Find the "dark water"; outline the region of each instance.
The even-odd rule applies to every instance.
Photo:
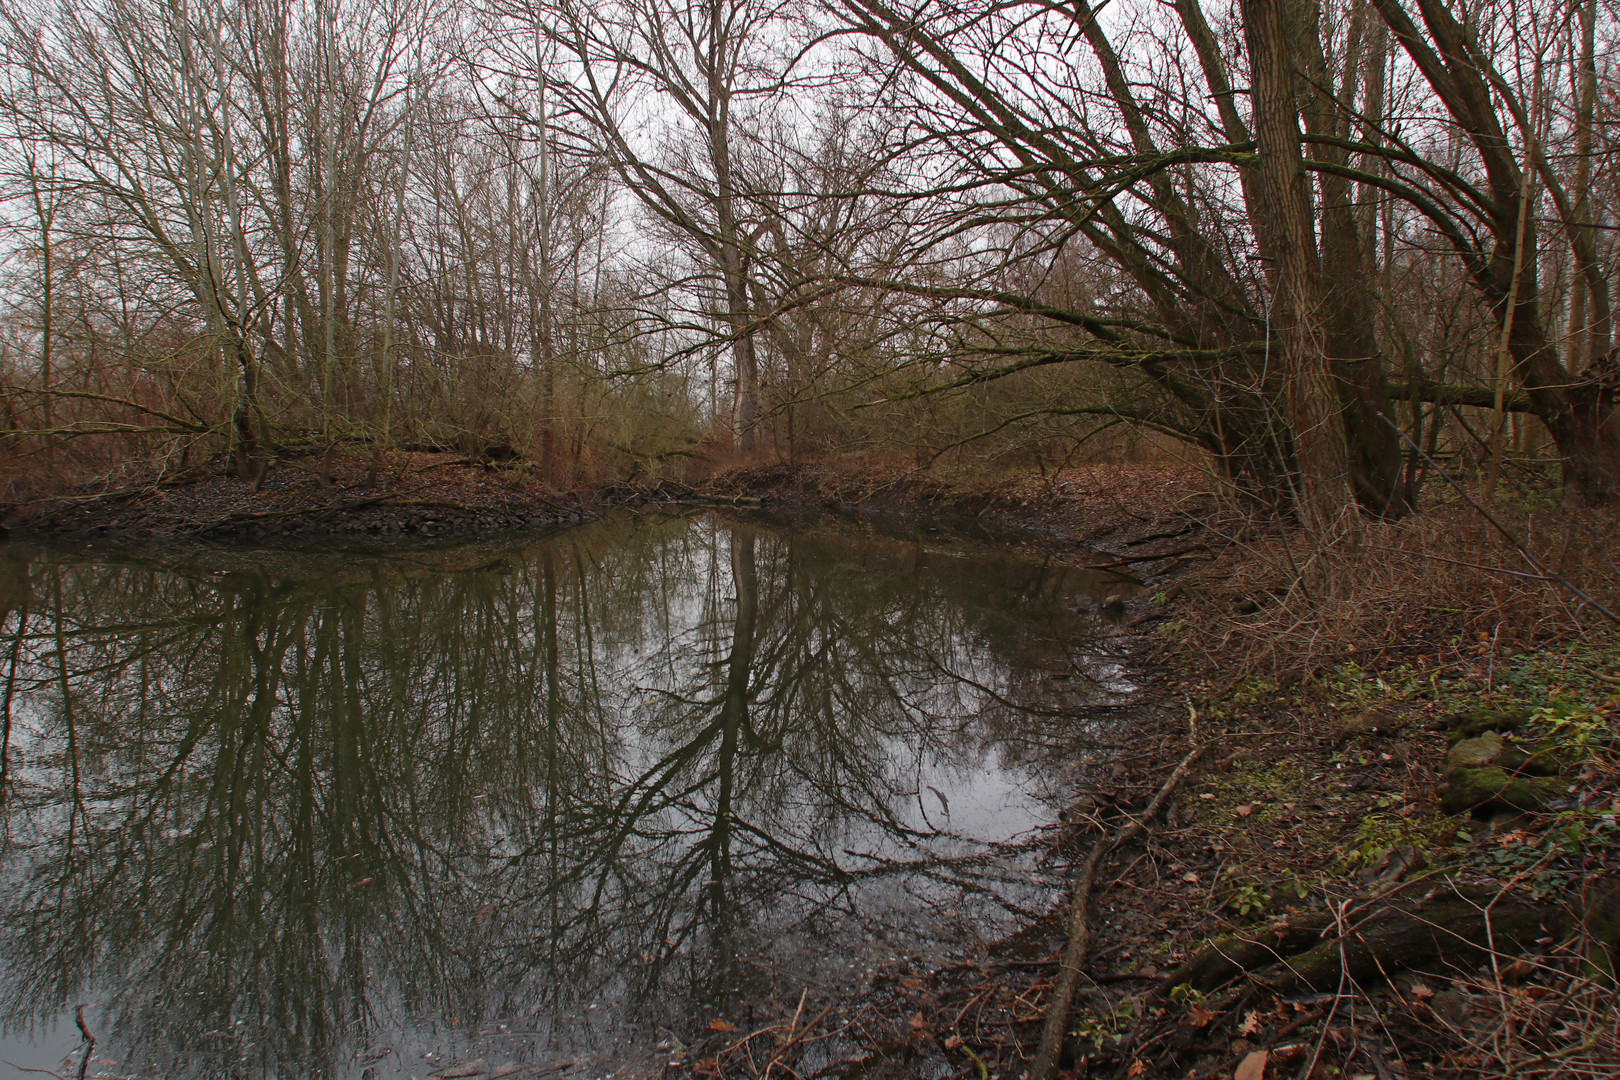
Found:
[[[97,1040],[87,1075],[124,1077],[599,1076],[632,1063],[670,1059],[713,1021],[850,988],[900,955],[964,961],[1053,899],[1039,858],[1066,762],[1097,733],[1123,688],[1097,648],[1096,598],[1118,586],[1052,565],[839,529],[770,527],[705,517],[625,517],[543,539],[370,553],[259,551],[200,546],[115,552],[0,546],[5,768],[0,831],[0,1076],[78,1075],[85,1061],[76,1012]]]

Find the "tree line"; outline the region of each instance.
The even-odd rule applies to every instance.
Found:
[[[1616,10],[1612,0],[1254,0],[1093,5],[1089,0],[467,0],[6,0],[0,7],[8,269],[3,364],[8,449],[16,456],[69,448],[108,469],[176,469],[219,453],[252,476],[289,451],[512,443],[559,484],[657,471],[692,455],[794,456],[840,448],[908,446],[923,460],[969,445],[1026,453],[1126,429],[1191,448],[1245,494],[1329,535],[1349,519],[1403,515],[1437,452],[1468,453],[1493,488],[1512,440],[1548,443],[1571,499],[1600,504],[1620,496],[1620,427],[1613,334]]]

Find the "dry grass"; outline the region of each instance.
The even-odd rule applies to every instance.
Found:
[[[1613,622],[1603,611],[1620,611],[1620,568],[1612,554],[1620,548],[1620,512],[1563,509],[1532,490],[1500,494],[1487,517],[1471,502],[1451,493],[1434,493],[1422,510],[1398,522],[1363,524],[1358,538],[1341,540],[1331,551],[1310,550],[1298,531],[1228,513],[1208,525],[1227,549],[1218,559],[1191,569],[1182,581],[1194,604],[1186,620],[1210,629],[1195,644],[1239,673],[1303,679],[1350,660],[1370,669],[1406,662],[1420,668],[1489,666],[1500,653],[1564,639]]]
[[[1576,940],[1537,958],[1499,957],[1480,975],[1455,979],[1450,986],[1447,1016],[1438,1015],[1429,1001],[1413,1003],[1420,1022],[1425,1012],[1436,1021],[1423,1028],[1437,1041],[1431,1075],[1482,1078],[1509,1077],[1613,1077],[1620,1058],[1620,1003],[1602,977],[1595,977],[1585,958],[1593,946]]]

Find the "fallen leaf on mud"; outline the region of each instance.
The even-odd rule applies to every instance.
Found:
[[[1200,793],[1199,798],[1206,801],[1215,799],[1216,796],[1212,793]]]
[[[351,884],[351,888],[357,888],[369,885],[374,882],[374,878],[370,877],[366,877],[357,880]]]
[[[901,979],[899,984],[901,988],[910,991],[916,991],[921,989],[923,984],[920,979],[912,978]]]
[[[1194,884],[1198,883],[1199,879],[1199,875],[1195,872],[1189,871],[1183,875],[1182,880],[1187,883]]]
[[[946,1049],[955,1049],[961,1047],[965,1041],[963,1037],[959,1035],[953,1035],[946,1039],[943,1044]]]
[[[1188,1010],[1185,1022],[1189,1026],[1200,1028],[1208,1026],[1219,1014],[1198,1006],[1192,1006]]]
[[[1426,1001],[1433,998],[1436,994],[1435,990],[1424,982],[1418,981],[1413,983],[1410,990],[1411,996],[1420,1001]]]
[[[1261,1050],[1249,1053],[1238,1066],[1234,1074],[1234,1080],[1263,1080],[1269,1055],[1267,1051]]]
[[[1145,1075],[1146,1071],[1146,1064],[1140,1059],[1133,1059],[1128,1072],[1128,1076],[1133,1077],[1139,1077]]]
[[[1252,804],[1237,806],[1234,811],[1238,816],[1246,818],[1252,814],[1254,808]]]
[[[1237,1030],[1240,1035],[1248,1036],[1257,1033],[1260,1027],[1260,1018],[1257,1010],[1250,1010],[1245,1015]]]
[[[908,1022],[909,1026],[914,1030],[921,1031],[927,1028],[927,1021],[920,1012],[910,1018]]]
[[[737,1031],[738,1029],[735,1025],[723,1019],[717,1019],[710,1022],[709,1030],[722,1033],[732,1033]]]

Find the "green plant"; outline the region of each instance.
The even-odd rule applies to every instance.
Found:
[[[1556,814],[1550,827],[1538,833],[1517,829],[1498,837],[1478,863],[1500,877],[1516,879],[1523,883],[1533,898],[1541,899],[1561,893],[1578,877],[1579,860],[1583,854],[1601,846],[1612,847],[1620,844],[1620,830],[1613,815],[1600,815],[1589,809],[1574,809]]]
[[[1276,680],[1254,676],[1248,676],[1238,681],[1232,688],[1230,696],[1233,701],[1240,704],[1252,704],[1276,692],[1280,686]]]
[[[1109,1013],[1099,1016],[1084,1015],[1071,1029],[1071,1034],[1081,1041],[1090,1041],[1095,1049],[1100,1051],[1107,1040],[1118,1037],[1135,1020],[1136,1004],[1134,999],[1126,997]]]
[[[1169,640],[1178,636],[1186,629],[1187,624],[1185,619],[1172,619],[1160,623],[1154,631],[1158,637]]]
[[[1257,882],[1244,882],[1236,888],[1225,904],[1244,917],[1269,910],[1273,899],[1272,895],[1266,891]]]
[[[1171,1001],[1185,1008],[1202,1008],[1206,1006],[1208,1001],[1208,995],[1187,983],[1180,983],[1173,987],[1168,994]]]
[[[1396,847],[1409,846],[1424,855],[1450,841],[1460,827],[1459,823],[1450,819],[1426,822],[1370,814],[1363,816],[1353,839],[1340,856],[1340,864],[1348,871],[1358,871],[1377,862],[1387,852]]]

